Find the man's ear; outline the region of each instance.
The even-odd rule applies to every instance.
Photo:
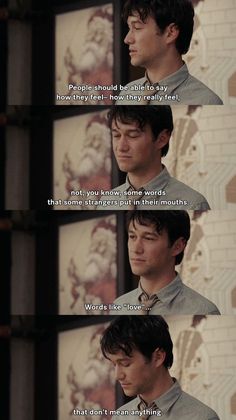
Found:
[[[171,135],[168,129],[163,129],[159,134],[156,141],[156,146],[158,150],[162,149],[167,143],[168,145]]]
[[[166,42],[167,44],[171,44],[175,43],[177,38],[178,38],[180,32],[178,27],[175,23],[171,23],[171,24],[167,26],[165,30]]]
[[[172,256],[176,256],[178,255],[185,249],[186,245],[186,240],[182,237],[181,237],[177,239],[174,243],[171,248],[172,248]]]
[[[163,365],[164,362],[166,357],[166,352],[162,349],[159,348],[155,349],[152,355],[152,357],[156,367],[158,367],[162,365]]]

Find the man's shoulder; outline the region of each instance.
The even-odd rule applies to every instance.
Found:
[[[194,420],[196,419],[215,420],[219,420],[219,418],[216,412],[211,408],[199,400],[187,393],[183,391],[182,392],[181,396],[179,400],[179,402],[185,406],[189,411],[190,414],[191,412],[191,417],[188,417]]]
[[[100,204],[96,207],[96,210],[117,210],[118,207],[119,209],[119,204],[121,197],[122,199],[123,194],[126,189],[126,184],[124,183],[109,191],[103,191],[99,199]]]
[[[137,405],[138,407],[139,400],[137,396],[136,398],[135,398],[122,406],[115,410],[117,414],[114,414],[112,418],[112,420],[119,420],[124,417],[120,417],[122,416],[125,416],[125,418],[129,418],[128,415],[132,416],[132,418],[137,418],[132,414],[131,414],[133,410],[138,410]]]
[[[190,74],[189,75],[188,82],[186,88],[191,90],[191,96],[192,102],[193,104],[204,105],[223,105],[223,102],[219,96],[207,86],[202,82],[198,79]]]
[[[123,303],[122,304],[127,302],[128,303],[129,303],[129,299],[133,298],[137,296],[137,290],[139,289],[135,288],[137,289],[131,290],[131,291],[124,294],[115,299],[114,303],[117,304]]]
[[[125,87],[127,90],[133,87],[134,86],[141,86],[145,83],[146,79],[147,78],[143,77],[138,79],[137,79],[128,83]]]
[[[210,209],[210,207],[205,197],[200,193],[181,181],[180,181],[173,177],[171,177],[169,183],[169,188],[173,189],[178,190],[179,196],[178,198],[181,200],[185,200],[189,203],[189,207],[187,204],[186,208],[190,207],[191,209],[196,210],[206,210]]]
[[[137,314],[137,310],[136,309],[128,308],[128,305],[138,305],[137,298],[137,293],[138,289],[137,288],[133,290],[122,295],[115,299],[116,300],[112,303],[115,305],[120,305],[121,307],[121,309],[119,310],[115,309],[110,311],[110,314],[118,315],[127,314]]]
[[[115,195],[119,195],[115,193],[118,192],[119,192],[123,193],[126,189],[126,183],[124,183],[108,191],[104,191],[103,194],[102,194],[100,199],[106,199],[110,196]]]
[[[148,211],[150,208],[155,209],[157,208],[162,209],[166,206],[169,209],[173,208],[178,209],[201,210],[206,210],[210,209],[209,204],[206,199],[202,194],[180,181],[173,177],[170,177],[168,184],[168,190],[166,191],[166,195],[162,197],[160,204],[154,204],[147,207]],[[126,183],[124,183],[111,190],[108,194],[102,195],[100,199],[101,203],[97,208],[97,210],[102,209],[111,209],[109,210],[117,209],[117,205],[119,207],[120,200],[129,199],[125,195],[126,187],[127,189]],[[149,201],[154,199],[153,197],[146,193],[143,198]],[[137,209],[142,209],[146,205],[140,204]],[[104,206],[109,200],[110,205]],[[152,188],[153,191],[158,190],[158,188]],[[114,204],[111,206],[112,202]],[[123,205],[123,210],[125,209]]]
[[[145,84],[146,78],[144,77],[130,82],[126,85],[124,87],[120,92],[119,94],[119,98],[116,102],[116,105],[128,105],[137,104],[137,102],[135,98],[127,98],[127,95],[131,95],[135,96],[138,94],[139,96],[142,92],[141,86]]]
[[[214,314],[218,315],[220,314],[219,310],[215,304],[205,297],[191,288],[183,284],[183,294],[186,299],[191,299],[192,303],[192,313],[201,315]]]

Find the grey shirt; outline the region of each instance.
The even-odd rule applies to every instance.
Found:
[[[155,400],[156,405],[160,411],[161,416],[155,415],[151,415],[149,418],[150,420],[156,418],[172,420],[219,420],[219,418],[215,411],[195,398],[188,394],[183,391],[182,390],[177,380],[175,382],[171,388],[165,393]],[[119,415],[114,415],[111,420],[118,420],[122,419],[131,420],[140,419],[140,415],[132,415],[131,412],[138,410],[138,405],[141,401],[139,396],[134,399],[128,403],[119,408],[118,410],[121,411],[127,410],[129,414]]]
[[[158,300],[147,314],[154,315],[204,315],[208,314],[215,315],[219,315],[220,313],[216,305],[192,289],[185,285],[183,283],[178,273],[173,281],[156,293]],[[142,302],[140,302],[139,298],[143,291],[139,283],[138,288],[119,297],[114,302],[115,305],[120,305],[122,309],[116,310],[112,310],[109,314],[122,315],[140,315]]]
[[[147,90],[147,86],[150,85],[147,75],[137,80],[133,81],[126,86],[128,90],[122,90],[119,95],[124,97],[124,100],[118,99],[116,103],[118,105],[133,105],[144,104],[139,102],[143,99],[147,101],[151,105],[169,105],[173,104],[200,105],[222,105],[223,103],[221,99],[210,89],[196,78],[190,75],[186,64],[184,63],[182,67],[178,71],[167,77],[161,80],[157,83],[151,84],[153,90]],[[136,91],[133,86],[140,86]]]
[[[135,198],[135,208],[139,210],[152,210],[156,209],[163,210],[208,210],[210,207],[205,197],[198,192],[173,177],[171,177],[167,169],[163,166],[164,169],[156,177],[139,189],[140,194],[136,200]],[[125,183],[113,189],[110,193],[110,195],[102,196],[100,200],[101,202],[96,209],[109,210],[129,210],[134,202],[131,194],[134,190],[127,177]]]

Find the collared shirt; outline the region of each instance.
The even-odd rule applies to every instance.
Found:
[[[210,207],[205,197],[198,192],[171,176],[165,166],[163,164],[163,169],[159,175],[158,175],[140,189],[140,198],[136,202],[135,208],[139,210],[152,210],[156,209],[163,210],[208,210]],[[129,192],[132,192],[133,188],[129,181],[128,176],[125,183],[117,187],[111,191],[111,195],[101,197],[101,202],[97,209],[108,210],[129,210],[132,203],[132,195],[129,195]]]
[[[183,283],[178,273],[174,280],[169,283],[168,285],[157,292],[158,300],[150,310],[148,313],[152,315],[205,315],[209,314],[216,315],[220,314],[220,313],[216,305],[189,287],[183,284]],[[120,305],[123,309],[111,311],[110,314],[121,315],[141,315],[141,306],[140,297],[143,292],[143,290],[140,283],[138,288],[119,297],[114,302],[115,305]]]
[[[148,104],[153,105],[169,105],[174,104],[199,105],[222,105],[223,103],[221,99],[210,89],[204,84],[194,77],[190,75],[186,64],[184,63],[182,67],[177,71],[169,76],[161,80],[157,83],[152,84],[155,90],[146,91],[147,85],[150,85],[147,75],[137,80],[133,81],[126,86],[129,90],[122,90],[119,96],[124,96],[124,99],[116,102],[117,105],[138,105],[139,103],[138,97],[150,96],[150,99],[146,98],[142,98],[148,100]],[[139,90],[134,90],[134,85],[139,86]],[[136,100],[128,96],[129,95],[136,96]]]
[[[148,418],[151,420],[159,418],[161,419],[176,420],[219,420],[219,418],[215,411],[200,401],[188,394],[183,391],[182,390],[177,380],[173,377],[174,382],[173,386],[166,392],[158,398],[154,400],[158,408],[161,412],[161,416],[153,415]],[[127,420],[135,420],[140,418],[138,414],[133,416],[131,413],[138,410],[138,406],[141,401],[139,396],[134,399],[128,403],[119,408],[118,410],[123,412],[127,410],[129,414],[122,415],[114,415],[111,420],[119,420],[124,417]]]

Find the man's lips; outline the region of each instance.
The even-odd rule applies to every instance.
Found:
[[[133,263],[140,263],[145,262],[145,259],[137,258],[132,258],[129,260]]]
[[[132,385],[130,384],[126,384],[120,383],[121,387],[126,387]]]

